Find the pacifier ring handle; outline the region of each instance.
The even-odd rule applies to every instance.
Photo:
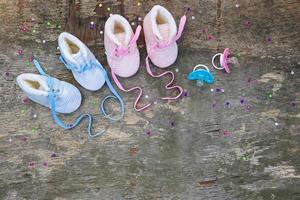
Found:
[[[222,67],[217,67],[214,63],[215,58],[218,56],[222,56],[222,53],[219,53],[215,54],[212,58],[212,64],[215,69],[222,70],[225,68],[221,66]]]
[[[195,71],[199,68],[203,68],[207,70],[209,72],[210,71],[208,67],[207,66],[202,64],[199,64],[195,66],[193,70],[194,71]]]

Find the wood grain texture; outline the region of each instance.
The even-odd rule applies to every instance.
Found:
[[[300,62],[299,57],[300,49],[299,0],[185,0],[179,1],[153,0],[149,1],[113,0],[100,1],[90,0],[29,0],[0,0],[0,95],[0,199],[11,200],[53,199],[57,200],[74,199],[203,199],[215,200],[224,199],[245,200],[293,200],[300,199],[300,147],[299,101],[300,97]],[[111,8],[111,12],[123,14],[129,21],[139,25],[138,17],[144,17],[148,10],[157,3],[166,6],[178,21],[185,8],[189,6],[188,21],[183,37],[179,42],[180,47],[178,59],[170,69],[175,72],[177,68],[176,81],[183,86],[188,94],[180,100],[173,102],[158,101],[157,105],[141,113],[134,112],[132,106],[136,93],[121,93],[126,103],[126,114],[124,119],[119,122],[110,122],[99,113],[98,104],[101,98],[110,93],[106,87],[96,92],[86,91],[75,82],[70,72],[65,69],[58,59],[57,38],[61,31],[66,30],[76,35],[86,42],[108,70],[103,45],[103,37],[100,33],[109,14],[107,7]],[[72,121],[80,113],[92,113],[94,117],[94,130],[106,129],[106,135],[89,141],[86,136],[86,122],[71,131],[63,131],[52,120],[49,110],[32,102],[26,104],[22,103],[24,96],[14,81],[18,74],[29,72],[37,73],[29,60],[32,56],[37,57],[50,75],[77,85],[83,96],[83,104],[74,114],[62,116],[65,121]],[[200,88],[185,78],[197,63],[202,63],[210,66],[210,59],[216,52],[220,52],[225,47],[230,47],[233,56],[238,56],[240,66],[234,66],[230,75],[212,69],[216,81],[214,85]],[[143,39],[139,39],[143,65],[138,74],[130,79],[121,79],[125,86],[130,86],[139,83],[149,97],[141,99],[143,102],[154,101],[166,94],[163,86],[165,79],[159,80],[149,77],[146,72],[143,60],[145,56]],[[96,29],[90,29],[90,21],[96,22]],[[209,35],[213,35],[213,40],[208,40]],[[23,55],[17,53],[21,48]],[[270,43],[266,38],[273,38]],[[219,87],[225,92],[218,92]],[[161,71],[154,67],[155,72]]]

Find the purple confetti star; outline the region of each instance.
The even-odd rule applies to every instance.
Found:
[[[226,104],[227,107],[230,107],[230,102],[227,101]]]
[[[57,155],[54,151],[51,155],[52,159],[53,158],[57,157]]]
[[[35,163],[31,161],[30,163],[29,161],[28,168],[32,169],[35,168]]]
[[[152,136],[151,131],[148,130],[144,133],[148,136],[151,136],[151,134]]]
[[[273,40],[271,36],[270,35],[267,39],[267,41],[268,43],[272,43]]]
[[[46,168],[48,167],[48,162],[43,162],[43,167]]]
[[[244,104],[245,101],[243,97],[241,100],[240,98],[240,103],[243,104]]]
[[[224,132],[223,130],[223,135],[225,136],[229,136],[230,134],[230,132],[225,130]]]
[[[249,28],[253,25],[252,24],[250,21],[246,21],[245,24],[246,27]]]
[[[4,76],[5,80],[10,81],[14,80],[12,73],[8,71],[6,71],[5,73],[4,71]]]
[[[297,102],[293,101],[289,104],[293,107],[296,107],[296,103]]]
[[[173,127],[175,126],[175,122],[173,121],[169,124]]]
[[[208,40],[213,40],[215,38],[211,35],[208,35]]]
[[[188,96],[188,92],[186,91],[184,91],[183,94],[184,97],[187,97]]]

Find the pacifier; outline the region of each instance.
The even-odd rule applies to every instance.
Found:
[[[188,78],[190,80],[196,80],[197,82],[197,86],[201,87],[202,86],[205,84],[213,84],[214,82],[214,78],[212,74],[210,72],[207,66],[200,64],[199,64],[195,66],[192,72],[189,73]]]
[[[230,69],[229,68],[228,63],[233,63],[237,62],[232,60],[229,57],[230,53],[229,52],[229,48],[225,48],[223,53],[218,53],[212,57],[212,64],[215,69],[222,70],[224,69],[226,73],[230,73]],[[217,67],[214,62],[216,57],[219,56],[220,56],[220,66],[222,67]]]

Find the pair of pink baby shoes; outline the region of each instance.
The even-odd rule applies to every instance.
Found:
[[[152,73],[149,63],[149,59],[157,66],[160,68],[166,68],[173,64],[176,61],[178,53],[178,49],[176,41],[180,38],[186,22],[186,16],[182,16],[178,29],[175,21],[171,13],[165,8],[159,5],[155,5],[145,17],[143,24],[145,38],[148,56],[147,56],[145,61],[148,74],[158,78],[169,74],[172,78],[171,81],[166,84],[165,88],[168,90],[177,89],[180,93],[174,97],[164,97],[161,99],[170,100],[178,99],[181,96],[183,91],[180,86],[171,86],[174,80],[174,72],[168,71],[158,75]],[[142,29],[139,25],[134,33],[128,21],[123,17],[116,14],[112,14],[107,21],[105,25],[105,30],[104,41],[108,63],[111,69],[112,76],[115,82],[120,89],[126,92],[129,92],[135,90],[139,90],[139,94],[134,104],[135,111],[141,111],[150,106],[150,103],[140,108],[137,108],[137,104],[143,93],[141,87],[134,87],[130,89],[125,89],[119,81],[117,76],[124,77],[130,77],[136,74],[140,65],[140,54],[137,45],[137,41]]]

